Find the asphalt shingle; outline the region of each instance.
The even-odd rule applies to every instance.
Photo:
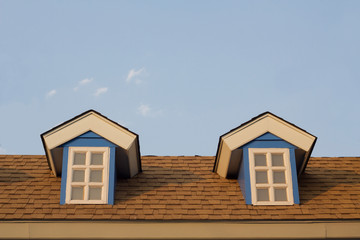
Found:
[[[143,172],[131,179],[119,179],[116,186],[115,199],[115,205],[60,205],[60,186],[61,178],[53,176],[47,164],[45,156],[39,155],[0,155],[0,220],[39,220],[43,219],[74,220],[82,219],[91,220],[115,219],[120,220],[213,220],[283,220],[360,219],[360,157],[330,158],[311,158],[305,171],[299,181],[300,205],[286,206],[258,206],[246,205],[237,180],[222,178],[212,171],[215,157],[193,156],[142,156],[142,162]]]

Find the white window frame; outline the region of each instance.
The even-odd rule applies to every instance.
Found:
[[[108,147],[69,147],[68,156],[67,180],[66,187],[66,194],[65,203],[70,204],[106,204],[108,201],[109,175],[110,148]],[[103,169],[103,183],[90,183],[90,169]],[[73,186],[84,186],[84,200],[71,200],[71,192]],[[89,186],[101,186],[102,188],[101,200],[89,200]],[[72,172],[75,169],[85,169],[84,183],[73,183],[72,180],[73,175]],[[91,153],[103,153],[103,165],[90,165],[90,159]],[[75,153],[79,152],[86,153],[85,165],[73,165],[74,157]]]
[[[251,196],[253,205],[294,205],[293,192],[292,175],[290,163],[290,156],[288,148],[249,148],[249,165],[251,188]],[[288,201],[275,201],[274,191],[274,187],[282,187],[287,188],[287,197]],[[279,183],[273,183],[273,171],[277,170],[281,170],[285,171],[285,177],[286,183],[281,184]],[[256,183],[256,177],[255,170],[266,170],[268,173],[268,183]],[[257,201],[257,188],[269,188],[269,201]],[[273,153],[283,154],[284,162],[284,166],[272,166],[271,161],[271,154],[275,154]],[[267,166],[255,166],[255,154],[266,154],[266,158]]]

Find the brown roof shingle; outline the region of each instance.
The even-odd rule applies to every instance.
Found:
[[[142,162],[143,172],[131,179],[119,179],[116,186],[115,199],[115,205],[60,205],[60,186],[61,178],[57,178],[51,175],[45,156],[0,155],[0,220],[40,220],[45,219],[70,220],[132,220],[137,219],[148,220],[281,220],[360,219],[360,157],[330,158],[311,158],[306,170],[299,181],[300,205],[286,206],[258,206],[246,205],[237,180],[222,178],[212,171],[215,157],[187,156],[172,157],[168,156],[142,156]]]

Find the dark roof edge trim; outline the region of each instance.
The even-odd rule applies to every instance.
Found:
[[[48,153],[45,142],[44,137],[43,135],[40,135],[42,142],[43,147],[45,152],[46,159],[50,170],[52,171],[50,172],[53,172],[56,177],[56,169],[52,169],[48,154]]]
[[[316,138],[314,135],[315,139],[311,147],[310,148],[302,166],[299,172],[298,177],[302,176],[301,175],[305,170],[309,160],[310,160],[311,155],[317,140],[317,136]]]
[[[214,165],[213,170],[213,172],[216,172],[218,165],[218,158],[220,154],[220,151],[222,143],[222,136],[223,136],[222,134],[219,138],[219,140],[217,150],[215,157]]]
[[[139,173],[142,172],[141,158],[140,149],[139,137],[136,133],[137,150],[138,156],[138,167]]]

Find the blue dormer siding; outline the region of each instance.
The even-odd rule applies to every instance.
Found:
[[[249,162],[248,149],[246,148],[244,149],[243,150],[243,159],[241,162],[239,171],[238,180],[240,187],[242,193],[245,200],[246,204],[251,204],[251,190],[250,181]]]
[[[109,168],[109,179],[108,200],[108,204],[114,205],[114,197],[116,181],[115,160],[115,153],[116,145],[97,134],[91,131],[85,133],[61,145],[60,147],[63,147],[62,175],[61,182],[60,204],[65,204],[66,192],[67,173],[68,167],[68,163],[69,147],[109,147],[110,151]]]
[[[285,148],[289,149],[290,156],[291,176],[292,180],[293,196],[295,205],[300,203],[299,196],[297,176],[296,162],[295,155],[295,150],[297,147],[278,137],[268,132],[238,148],[243,150],[243,160],[240,165],[238,180],[241,190],[245,199],[246,204],[252,204],[251,187],[250,177],[249,158],[249,148]]]

